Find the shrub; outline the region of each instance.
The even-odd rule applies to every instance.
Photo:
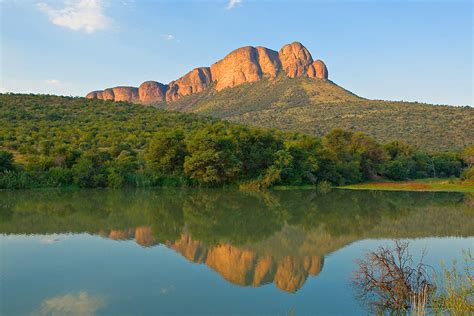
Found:
[[[463,171],[461,175],[461,179],[464,180],[470,181],[474,181],[474,166]]]
[[[7,171],[9,171],[14,170],[13,161],[13,154],[7,151],[1,150],[0,151],[0,173]]]

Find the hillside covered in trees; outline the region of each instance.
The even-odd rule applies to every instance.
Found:
[[[246,188],[262,188],[274,185],[331,184],[338,185],[355,183],[378,177],[401,179],[460,176],[466,165],[462,151],[427,152],[413,148],[402,141],[393,141],[382,145],[373,138],[364,134],[338,129],[331,131],[321,138],[307,135],[245,126],[197,115],[166,111],[129,103],[44,95],[0,94],[0,189],[67,186],[72,185],[83,187],[164,186],[200,185],[207,186],[240,185]]]
[[[428,150],[444,150],[461,149],[474,143],[474,107],[441,106],[411,102],[402,102],[370,100],[359,97],[329,81],[303,77],[289,78],[282,75],[272,80],[264,79],[256,82],[244,84],[217,92],[211,87],[203,92],[180,98],[176,101],[158,104],[163,108],[212,116],[238,123],[302,133],[321,137],[336,128],[340,128],[354,132],[364,132],[383,144],[394,140],[402,140],[417,148]]]

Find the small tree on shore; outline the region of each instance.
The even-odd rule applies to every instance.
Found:
[[[381,247],[374,251],[367,254],[366,258],[357,261],[358,268],[354,274],[353,280],[353,284],[358,291],[359,298],[368,304],[373,311],[382,312],[380,311],[402,312],[410,310],[414,308],[414,302],[427,302],[433,293],[435,288],[428,272],[429,266],[423,263],[424,253],[418,263],[415,263],[413,258],[408,249],[408,242],[395,240],[393,248],[387,247]]]

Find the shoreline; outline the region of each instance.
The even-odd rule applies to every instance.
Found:
[[[425,179],[410,180],[404,181],[382,181],[368,182],[344,186],[336,187],[339,189],[355,190],[388,191],[397,191],[420,192],[451,192],[474,193],[474,181],[462,181],[458,179],[425,178]]]
[[[345,190],[385,191],[418,192],[449,192],[474,193],[474,181],[462,181],[459,179],[425,178],[423,179],[400,181],[392,181],[388,180],[368,182],[341,186],[334,186],[325,188],[330,190],[334,189]],[[113,190],[142,189],[234,189],[240,191],[248,191],[240,189],[238,185],[234,184],[220,187],[190,186],[152,186],[138,187],[126,186],[119,188],[98,187],[96,188],[82,188],[74,185],[53,187],[38,187],[19,189],[0,189],[0,192],[32,191],[66,190],[70,190],[74,191],[79,190]],[[275,185],[265,190],[274,191],[297,190],[320,190],[317,185]]]

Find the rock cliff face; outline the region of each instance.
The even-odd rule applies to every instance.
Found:
[[[209,67],[201,67],[194,69],[182,77],[174,81],[170,82],[169,87],[166,93],[166,101],[172,101],[176,100],[180,97],[204,91],[212,82],[211,71]]]
[[[222,59],[211,66],[211,71],[213,79],[216,81],[216,90],[220,91],[225,88],[235,86],[243,83],[256,81],[261,79],[262,73],[258,61],[258,57],[257,50],[253,47],[247,46],[235,50]]]
[[[281,69],[281,63],[279,57],[278,52],[272,50],[264,47],[258,46],[256,48],[258,56],[258,62],[261,70],[264,76],[266,75],[272,78],[276,77],[276,76]]]
[[[317,78],[325,80],[329,79],[328,78],[328,71],[326,65],[320,60],[315,60],[309,67],[307,71],[307,73],[308,77],[313,78]]]
[[[293,43],[285,45],[281,48],[279,52],[279,56],[283,69],[286,73],[288,77],[292,78],[306,75],[308,68],[312,65],[313,61],[312,57],[310,53],[301,43],[297,42],[293,42]]]
[[[212,86],[216,92],[245,83],[251,83],[265,78],[274,79],[280,72],[291,78],[303,76],[320,79],[327,80],[328,72],[325,64],[320,60],[314,61],[309,51],[300,42],[293,42],[282,47],[279,52],[260,46],[256,47],[248,46],[239,48],[233,51],[226,56],[209,67],[196,68],[177,80],[172,81],[167,85],[153,81],[148,81],[141,84],[139,88],[131,87],[118,87],[95,91],[88,93],[86,97],[106,100],[123,101],[146,104],[150,104],[174,101],[184,96],[202,92]]]
[[[165,101],[166,92],[169,86],[153,81],[146,81],[139,86],[138,91],[139,97],[139,101],[144,104],[148,104],[159,103]]]
[[[90,93],[85,96],[88,98],[96,98],[106,100],[111,100],[119,102],[119,101],[123,101],[136,103],[140,101],[138,92],[138,88],[132,87],[121,86],[119,87],[109,88],[102,91],[95,91]]]

